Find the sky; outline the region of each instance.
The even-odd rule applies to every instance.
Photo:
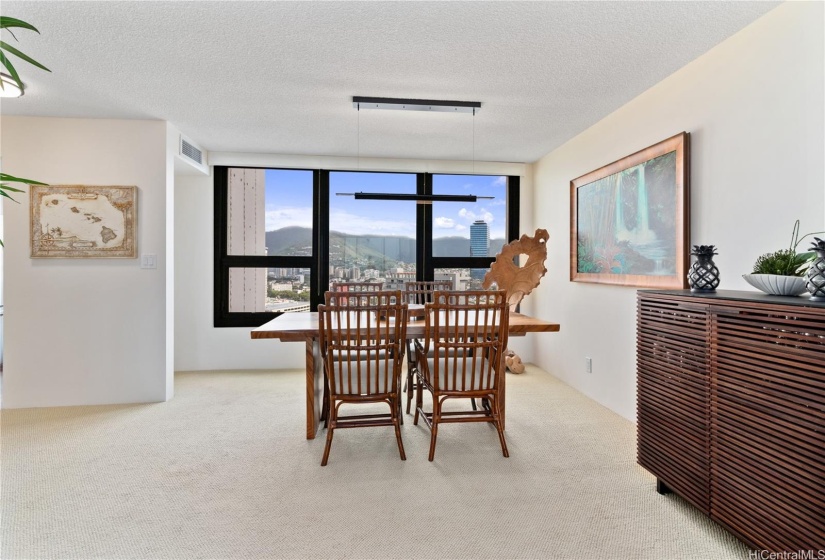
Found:
[[[357,235],[394,235],[414,238],[416,234],[415,201],[386,201],[356,200],[350,196],[337,196],[337,193],[372,192],[401,193],[416,193],[416,174],[351,172],[330,172],[330,229]],[[495,196],[493,200],[480,199],[476,203],[456,202],[437,202],[433,204],[434,237],[459,236],[469,238],[469,225],[480,218],[490,224],[490,238],[504,238],[506,223],[506,176],[450,175],[433,175],[433,190],[434,194],[470,194],[480,196]],[[266,231],[292,226],[312,227],[312,172],[300,170],[270,170],[265,171],[266,195]]]

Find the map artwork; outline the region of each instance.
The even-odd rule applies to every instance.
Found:
[[[136,219],[136,186],[73,186],[32,186],[30,192],[31,228],[31,257],[72,258],[133,258],[137,256],[135,239]]]

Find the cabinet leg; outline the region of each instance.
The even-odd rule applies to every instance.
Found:
[[[656,490],[658,494],[664,495],[672,493],[672,491],[661,479],[657,478],[656,486]]]

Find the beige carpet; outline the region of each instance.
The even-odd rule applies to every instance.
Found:
[[[176,398],[164,404],[2,411],[2,558],[525,558],[698,559],[747,558],[747,550],[732,537],[675,496],[658,496],[653,477],[635,464],[635,426],[532,366],[524,376],[509,376],[507,440],[512,458],[503,459],[494,429],[485,424],[442,426],[434,464],[426,460],[430,432],[408,420],[402,429],[408,460],[400,461],[391,427],[336,431],[329,466],[319,467],[324,440],[304,440],[304,388],[302,372],[181,373],[176,378]]]

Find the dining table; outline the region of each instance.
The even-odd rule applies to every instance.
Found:
[[[315,439],[321,417],[321,409],[324,391],[323,361],[320,354],[319,337],[319,321],[317,312],[287,312],[276,317],[263,325],[252,330],[251,339],[275,339],[284,342],[301,342],[305,343],[306,377],[306,439]],[[511,311],[509,315],[509,336],[523,336],[527,333],[538,332],[557,332],[560,328],[559,324]],[[408,339],[423,338],[425,334],[425,324],[421,312],[410,313],[410,319],[407,324],[406,335]],[[502,398],[500,414],[503,427],[505,424],[506,398]],[[506,375],[502,377],[502,393],[504,393]]]

